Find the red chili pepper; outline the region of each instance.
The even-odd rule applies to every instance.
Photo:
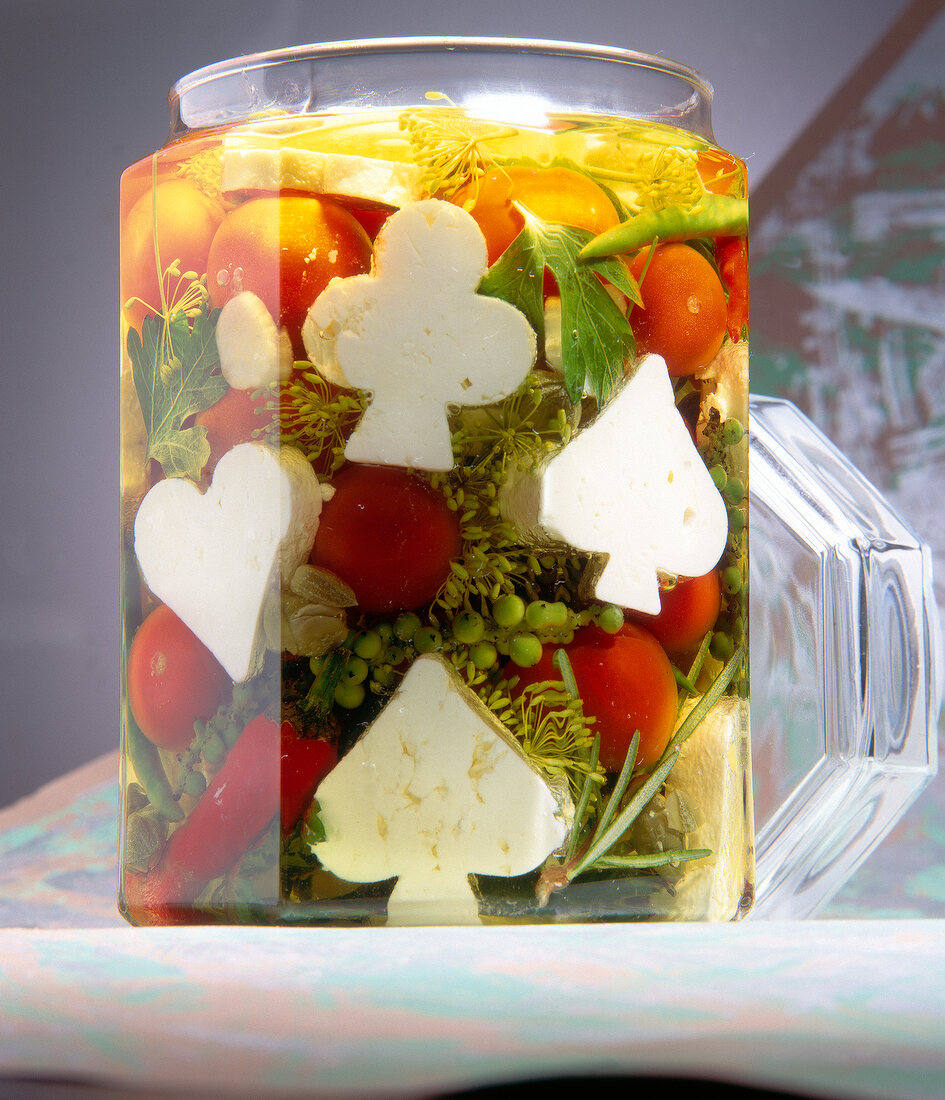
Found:
[[[716,262],[724,284],[728,292],[728,306],[727,331],[733,341],[739,341],[743,326],[747,323],[749,315],[749,268],[747,239],[740,237],[721,237],[716,240],[715,254]]]
[[[283,833],[291,832],[307,808],[320,781],[337,763],[337,751],[334,745],[327,741],[300,737],[290,722],[285,721],[281,727],[281,814]]]
[[[124,878],[124,899],[130,918],[140,924],[194,923],[204,919],[190,907],[206,884],[231,869],[279,809],[281,753],[279,726],[261,714],[248,724],[231,749],[225,761],[183,823],[172,834],[158,863],[146,874],[127,872]]]

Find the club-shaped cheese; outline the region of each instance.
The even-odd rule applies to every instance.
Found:
[[[155,596],[170,607],[210,650],[234,681],[246,681],[260,670],[266,649],[261,615],[269,588],[279,585],[280,573],[288,578],[311,551],[323,499],[311,464],[294,448],[275,449],[259,443],[243,443],[230,450],[218,461],[210,487],[202,494],[194,483],[184,478],[170,478],[153,485],[141,503],[135,521],[135,549],[144,580]]]
[[[448,415],[450,406],[488,404],[513,393],[525,378],[535,359],[536,337],[524,315],[504,301],[476,294],[476,288],[487,269],[486,241],[474,219],[459,206],[439,200],[425,200],[408,205],[391,216],[377,238],[373,273],[333,281],[314,303],[303,326],[303,339],[311,360],[330,381],[370,392],[367,409],[348,441],[344,455],[352,461],[438,470],[452,469],[453,461]]]
[[[538,542],[563,542],[587,552],[609,555],[595,583],[595,598],[653,615],[660,611],[658,571],[690,577],[704,574],[716,565],[726,544],[728,525],[726,507],[692,441],[688,430],[675,405],[673,390],[664,361],[653,354],[642,361],[633,377],[624,384],[591,425],[582,430],[539,471],[512,478],[502,496],[504,515]]]
[[[288,335],[278,329],[266,306],[258,296],[248,291],[243,291],[228,301],[221,310],[215,332],[222,374],[230,386],[237,389],[248,390],[263,388],[289,375],[292,364],[292,349]]]
[[[313,848],[323,866],[346,881],[373,882],[397,876],[397,883],[388,904],[388,924],[433,923],[456,924],[479,922],[478,906],[467,879],[470,872],[510,877],[531,871],[564,842],[573,808],[567,795],[557,795],[531,765],[505,729],[441,658],[429,654],[415,660],[392,698],[359,741],[318,787],[316,794],[327,838]]]

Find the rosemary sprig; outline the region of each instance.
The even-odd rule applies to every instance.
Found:
[[[744,643],[723,668],[673,736],[656,765],[624,805],[620,808],[633,776],[639,743],[639,730],[634,733],[622,769],[589,837],[585,835],[591,794],[590,777],[586,778],[578,804],[570,841],[562,860],[548,862],[536,885],[536,895],[541,906],[547,905],[552,893],[565,888],[578,876],[592,870],[616,869],[645,871],[661,867],[676,867],[681,863],[710,856],[712,851],[705,849],[677,849],[653,853],[612,854],[612,850],[628,832],[643,810],[659,791],[678,760],[680,748],[723,694],[740,666],[744,653]],[[554,658],[560,668],[569,667],[565,651],[558,650]],[[689,677],[695,679],[704,656],[701,649]],[[595,763],[599,748],[597,737],[590,756]],[[572,673],[566,679],[570,691],[576,688]]]

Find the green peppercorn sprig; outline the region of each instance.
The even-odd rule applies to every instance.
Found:
[[[215,773],[246,726],[253,718],[274,708],[272,670],[267,662],[267,668],[252,680],[234,684],[231,698],[220,706],[208,720],[198,719],[194,722],[194,737],[186,751],[179,756],[180,768],[178,780],[173,790],[175,800],[183,795],[198,797],[206,790],[208,777]]]

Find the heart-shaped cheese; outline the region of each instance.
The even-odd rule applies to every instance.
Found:
[[[311,464],[294,448],[275,449],[261,443],[244,443],[233,448],[218,461],[211,485],[204,494],[187,478],[169,478],[153,486],[141,503],[135,522],[135,549],[145,582],[157,598],[167,604],[211,651],[234,681],[245,681],[260,671],[265,653],[262,612],[268,590],[279,584],[280,572],[289,577],[311,551],[323,499]]]

